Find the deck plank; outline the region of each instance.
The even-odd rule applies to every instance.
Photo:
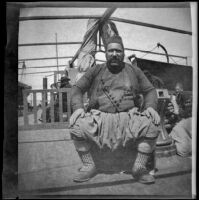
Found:
[[[123,173],[101,173],[99,174],[89,181],[84,183],[74,183],[73,178],[77,172],[77,169],[81,166],[81,162],[70,138],[69,129],[57,129],[49,130],[19,131],[19,177],[19,190],[21,195],[28,195],[32,194],[41,195],[107,195],[131,195],[135,196],[139,195],[160,196],[176,195],[179,196],[187,196],[191,197],[191,158],[183,158],[176,155],[168,158],[158,158],[157,161],[156,166],[158,170],[155,175],[156,177],[156,183],[152,185],[144,185],[137,182],[132,178],[131,174]]]

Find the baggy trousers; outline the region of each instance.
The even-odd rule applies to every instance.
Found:
[[[160,128],[153,123],[151,118],[149,118],[143,113],[137,112],[133,113],[130,112],[111,113],[107,113],[92,109],[90,112],[86,113],[84,117],[79,117],[73,126],[70,131],[71,137],[73,140],[77,151],[89,151],[93,142],[101,149],[107,147],[113,151],[120,147],[125,147],[128,142],[133,140],[136,144],[137,151],[145,153],[149,153],[153,152],[156,144],[156,140],[160,132]]]

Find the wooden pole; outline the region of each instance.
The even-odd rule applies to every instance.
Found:
[[[62,96],[63,96],[61,91],[59,91],[59,122],[63,122],[63,101]]]
[[[55,120],[55,117],[54,112],[55,114],[54,109],[54,100],[55,96],[54,92],[50,92],[50,97],[51,101],[50,102],[50,108],[51,106],[50,110],[51,118],[51,122],[52,124]]]
[[[33,92],[33,107],[34,119],[34,123],[37,124],[37,111],[36,98],[36,92]]]
[[[56,57],[44,57],[42,58],[34,58],[20,59],[18,61],[19,63],[24,61],[28,61],[41,60],[55,59],[56,59]],[[73,57],[74,56],[59,56],[61,57],[57,57],[60,59],[69,59]],[[58,66],[62,66],[64,65],[60,65]]]
[[[79,1],[75,2],[76,1],[69,1],[61,2],[57,1],[59,2],[7,2],[8,5],[17,6],[23,8],[27,8],[44,7],[63,8],[73,7],[98,8],[105,8],[109,7],[116,6],[120,8],[152,8],[150,7],[157,8],[164,8],[168,7],[177,8],[190,8],[190,6],[189,2],[145,2],[144,4],[141,2],[94,2],[96,1],[90,2],[88,1],[84,2]]]
[[[57,33],[55,34],[56,36],[56,55],[57,69],[58,73],[59,72],[59,68],[58,59],[58,51],[57,38]]]
[[[192,35],[192,32],[178,29],[163,26],[147,23],[141,22],[133,20],[129,20],[115,17],[110,17],[109,19],[113,21],[121,22],[136,25],[143,26],[151,28],[155,28],[157,29],[169,31],[178,33]],[[52,20],[69,19],[78,19],[99,18],[102,16],[94,15],[83,15],[85,16],[80,15],[78,16],[40,16],[24,17],[20,17],[19,19],[20,21],[35,20]]]
[[[56,45],[56,43],[54,42],[50,42],[46,43],[30,43],[22,44],[18,44],[18,47],[35,46],[50,45]],[[57,45],[77,45],[81,44],[81,42],[57,42]]]
[[[45,106],[47,106],[48,98],[47,92],[44,90],[48,89],[47,86],[47,78],[45,78],[47,77],[43,78],[43,87],[45,95],[44,102],[45,100]]]
[[[23,111],[24,121],[24,125],[27,126],[29,124],[28,111],[27,94],[28,92],[25,90],[23,90],[23,108],[24,106]]]

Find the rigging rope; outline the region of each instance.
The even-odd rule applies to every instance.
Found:
[[[23,61],[22,68],[21,80],[22,82],[22,77],[24,76],[24,72],[26,69],[25,61]]]
[[[172,61],[176,64],[179,64],[171,57],[170,57]]]
[[[169,58],[168,53],[166,49],[162,44],[158,43],[157,44],[158,49],[160,46],[164,51],[167,59],[167,63],[169,63]]]
[[[183,58],[181,58],[176,61],[178,63],[183,61]],[[172,59],[172,58],[171,57],[171,59]]]
[[[154,48],[142,56],[141,58],[145,57],[146,55],[153,51],[158,47],[156,45]]]

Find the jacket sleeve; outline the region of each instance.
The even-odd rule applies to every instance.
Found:
[[[87,92],[92,84],[92,82],[95,76],[95,72],[98,66],[99,65],[97,65],[90,68],[89,68],[87,72],[79,79],[75,85],[74,84],[71,90],[71,107],[73,112],[78,109],[80,108],[84,108],[83,100],[83,96],[85,92]]]
[[[137,68],[137,72],[138,80],[139,87],[141,92],[144,96],[144,107],[145,109],[149,107],[151,107],[155,109],[156,111],[157,109],[157,102],[158,104],[157,94],[155,89],[151,82],[150,82],[141,70],[142,69]]]
[[[75,85],[72,87],[71,98],[71,104],[72,112],[73,112],[78,109],[80,108],[84,108],[83,99],[83,94],[80,88]]]

